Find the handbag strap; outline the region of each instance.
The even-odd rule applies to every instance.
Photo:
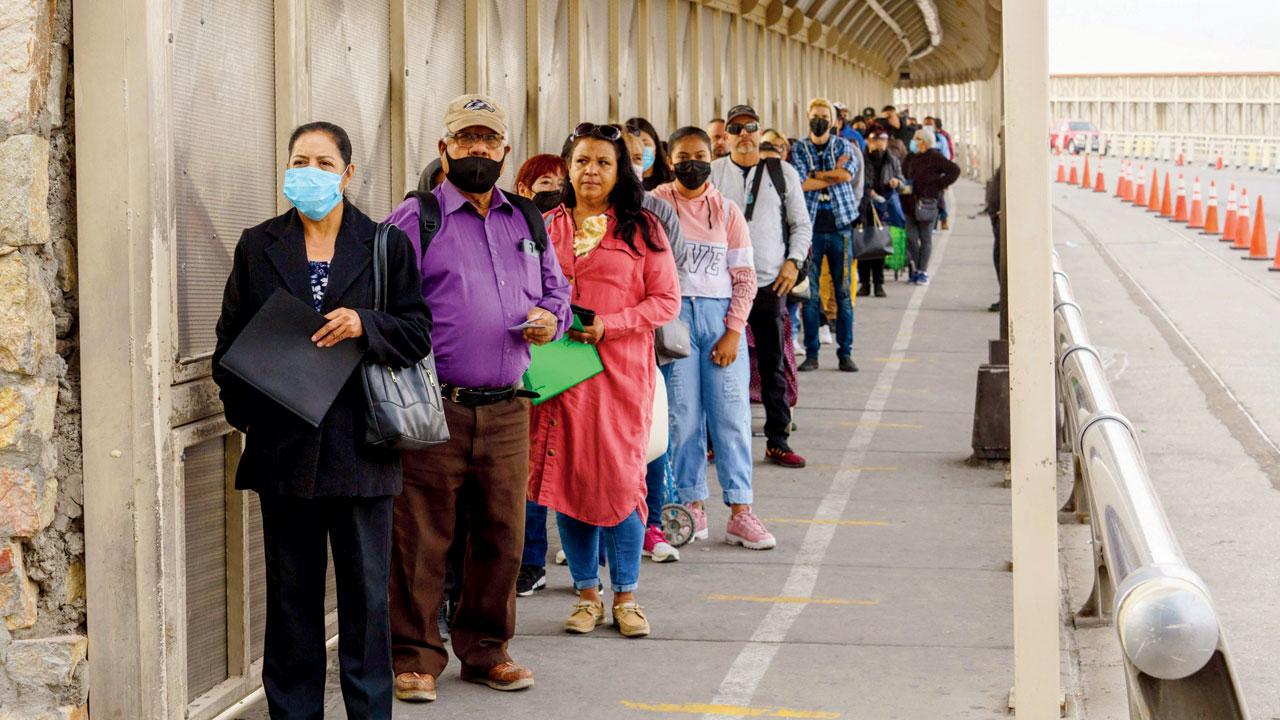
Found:
[[[386,275],[387,243],[389,232],[389,223],[378,223],[374,239],[373,260],[374,308],[380,312],[385,312],[386,306],[386,287],[387,279]]]

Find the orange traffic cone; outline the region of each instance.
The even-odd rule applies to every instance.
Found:
[[[1223,157],[1220,152],[1216,158],[1215,169],[1220,170],[1224,169],[1224,162]]]
[[[1068,183],[1074,185],[1079,185],[1079,177],[1077,165],[1077,158],[1072,155],[1070,171]]]
[[[1159,217],[1171,218],[1173,213],[1171,186],[1170,174],[1166,171],[1162,196],[1159,212]]]
[[[1132,201],[1137,207],[1144,207],[1147,203],[1147,192],[1144,177],[1145,167],[1140,166],[1137,177],[1137,181],[1136,192]]]
[[[1243,259],[1254,260],[1272,260],[1272,256],[1268,255],[1267,236],[1265,226],[1265,218],[1262,195],[1258,195],[1255,215],[1256,217],[1252,230],[1249,248],[1249,254]]]
[[[1248,250],[1251,242],[1251,229],[1248,200],[1247,189],[1241,187],[1240,201],[1237,213],[1236,225],[1233,234],[1232,250]]]
[[[1216,192],[1216,182],[1211,181],[1209,192],[1208,204],[1202,234],[1209,235],[1216,235],[1221,233],[1219,224],[1218,213],[1218,206]]]
[[[1184,154],[1180,149],[1176,158],[1176,166],[1181,167],[1184,165]]]
[[[1129,167],[1127,161],[1122,161],[1120,168],[1118,180],[1116,186],[1115,196],[1123,201],[1127,199]]]
[[[1092,185],[1090,166],[1090,158],[1088,154],[1086,154],[1084,160],[1084,165],[1083,174],[1080,185],[1085,189],[1089,189]]]
[[[1064,162],[1060,154],[1058,154],[1058,161],[1056,177],[1056,183],[1062,183],[1066,182],[1066,174]]]
[[[1280,232],[1278,232],[1277,237],[1277,249],[1275,255],[1276,258],[1274,264],[1268,269],[1271,271],[1276,271],[1280,272]]]
[[[1149,197],[1149,201],[1146,208],[1150,212],[1158,212],[1160,207],[1159,190],[1159,180],[1157,170],[1153,168]]]
[[[1106,193],[1106,188],[1103,170],[1101,166],[1100,166],[1097,172],[1094,187],[1094,192],[1101,193]]]
[[[1202,229],[1205,225],[1200,182],[1198,176],[1194,180],[1190,212],[1187,224],[1190,229]]]
[[[1185,185],[1182,174],[1179,174],[1175,207],[1173,217],[1173,222],[1183,223],[1187,223],[1189,218]]]
[[[1220,239],[1223,242],[1233,242],[1235,238],[1235,234],[1239,207],[1235,185],[1231,183],[1228,198],[1226,214],[1224,219],[1222,235]]]

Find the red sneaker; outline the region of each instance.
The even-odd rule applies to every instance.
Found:
[[[788,468],[804,468],[807,460],[793,451],[788,447],[767,447],[765,459],[770,462]]]

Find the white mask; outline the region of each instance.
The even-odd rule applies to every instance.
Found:
[[[632,166],[638,178],[643,178],[644,169],[642,164],[637,164]]]

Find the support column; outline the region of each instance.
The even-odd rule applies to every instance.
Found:
[[[1014,61],[1004,64],[1004,96],[1018,101],[1005,103],[1005,202],[1003,206],[1008,252],[1009,333],[1014,635],[1014,671],[1017,717],[1021,720],[1057,720],[1060,712],[1059,608],[1053,334],[1051,271],[1052,228],[1048,154],[1043,151],[1044,130],[1049,124],[1047,86],[1047,0],[1024,0],[1003,5],[1003,57]]]

